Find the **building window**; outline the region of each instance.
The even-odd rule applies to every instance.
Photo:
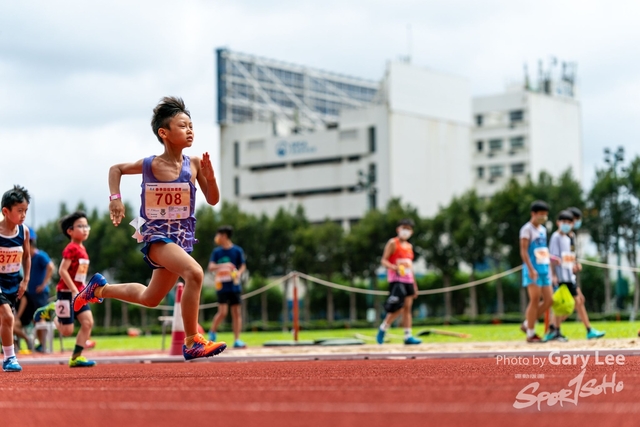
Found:
[[[376,168],[376,164],[372,163],[369,166],[369,183],[375,183],[377,178],[376,179],[377,173]]]
[[[510,145],[512,150],[520,149],[524,147],[524,139],[523,135],[518,137],[514,137],[510,139]]]
[[[237,142],[234,142],[234,165],[235,167],[239,167],[240,161],[239,142],[235,141]]]
[[[510,117],[510,121],[512,124],[518,122],[522,122],[524,117],[524,113],[523,110],[513,110],[515,111],[510,111],[509,115]]]
[[[237,176],[235,177],[234,178],[234,194],[235,196],[239,196],[240,192],[239,183],[239,177]]]
[[[377,209],[377,193],[374,188],[372,191],[370,191],[368,195],[369,207],[370,210],[374,210]]]
[[[523,163],[517,163],[511,165],[511,171],[512,175],[520,175],[524,173],[525,168],[525,164]]]
[[[483,116],[481,115],[476,115],[475,118],[477,127],[482,127],[483,123]]]
[[[369,150],[370,153],[375,153],[376,151],[376,130],[374,126],[370,126],[368,130],[368,134]]]
[[[255,150],[259,150],[264,149],[265,145],[265,140],[263,139],[259,139],[261,140],[254,140],[248,141],[247,146],[248,150],[250,151]]]
[[[477,147],[477,151],[480,152],[484,151],[483,150],[483,141],[479,140],[476,143]]]
[[[489,140],[489,147],[490,151],[494,151],[501,150],[502,148],[502,140],[500,139],[492,139],[494,140]]]
[[[477,178],[480,179],[484,178],[484,167],[477,167]]]
[[[351,129],[353,130],[343,130],[339,132],[339,139],[341,140],[345,140],[356,139],[358,134],[357,130],[355,129]]]
[[[489,169],[490,177],[492,178],[501,177],[503,174],[503,166],[499,165],[495,165],[497,166],[490,166]]]

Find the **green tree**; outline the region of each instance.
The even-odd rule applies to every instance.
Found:
[[[486,204],[476,193],[474,189],[457,198],[454,198],[446,210],[454,226],[451,235],[461,260],[469,264],[472,270],[470,281],[475,280],[475,265],[485,262],[489,254],[489,229],[487,225]],[[469,292],[469,314],[472,319],[478,315],[478,306],[477,287],[470,287]]]

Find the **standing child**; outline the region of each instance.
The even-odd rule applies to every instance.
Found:
[[[565,210],[560,212],[557,219],[557,229],[552,235],[549,242],[549,248],[551,263],[551,272],[554,289],[558,289],[561,286],[566,286],[575,300],[577,296],[577,289],[575,281],[575,271],[579,268],[569,235],[572,229],[574,221],[573,214],[569,211]],[[555,313],[551,316],[548,333],[545,336],[545,341],[555,340],[566,343],[567,339],[561,332],[561,323],[565,320],[566,316],[560,316]]]
[[[530,220],[520,229],[520,253],[523,261],[522,278],[522,284],[527,289],[529,301],[526,311],[526,319],[520,327],[527,334],[527,342],[536,343],[544,341],[535,333],[535,323],[553,303],[552,299],[553,295],[549,271],[550,257],[547,242],[547,232],[544,225],[548,218],[549,207],[544,201],[534,201],[530,208],[531,215]],[[543,301],[539,302],[542,296]]]
[[[190,254],[195,242],[195,185],[197,181],[208,203],[213,206],[219,202],[220,195],[208,153],[200,157],[182,155],[183,150],[192,146],[194,137],[193,125],[189,112],[180,98],[166,97],[155,107],[151,123],[153,132],[165,150],[159,157],[154,155],[131,163],[123,163],[112,166],[109,171],[110,202],[109,207],[111,219],[115,227],[120,224],[125,212],[120,193],[121,175],[142,174],[142,188],[140,217],[130,223],[136,227],[135,237],[145,244],[142,250],[146,262],[154,270],[148,286],[137,283],[109,284],[101,274],[94,274],[85,290],[76,295],[73,306],[77,310],[89,303],[102,302],[103,298],[113,298],[150,307],[156,307],[173,287],[180,276],[185,280],[185,287],[181,303],[183,322],[186,336],[183,348],[183,354],[186,360],[220,354],[226,347],[226,343],[207,341],[198,331],[198,310],[204,273],[202,268]]]
[[[232,316],[232,324],[234,336],[234,348],[246,348],[245,344],[239,338],[242,327],[241,306],[241,289],[240,280],[246,268],[244,252],[241,247],[234,244],[231,239],[233,231],[232,226],[222,226],[217,231],[214,241],[218,246],[212,253],[208,267],[208,270],[215,273],[215,281],[219,308],[213,320],[209,334],[210,341],[215,341],[218,326],[225,319],[230,307]]]
[[[29,279],[30,268],[29,231],[24,224],[30,200],[30,196],[25,188],[14,185],[13,189],[4,193],[1,202],[2,213],[4,217],[0,222],[0,335],[4,356],[2,366],[4,372],[21,372],[22,368],[17,361],[13,340],[14,319],[13,310],[16,306],[16,301],[22,297],[26,290]],[[24,272],[24,278],[21,277],[20,271],[21,265]]]

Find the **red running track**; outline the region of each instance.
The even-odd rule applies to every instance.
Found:
[[[604,357],[591,356],[582,378],[582,395],[577,401],[549,406],[547,401],[520,409],[513,407],[517,394],[530,383],[539,382],[540,387],[535,394],[576,388],[568,385],[581,371],[581,360],[571,361],[565,366],[549,366],[550,360],[545,357],[544,367],[530,359],[513,359],[508,363],[495,358],[473,359],[423,359],[236,363],[230,362],[169,364],[101,365],[86,369],[71,369],[65,366],[26,366],[22,373],[0,373],[0,426],[76,427],[95,426],[123,427],[134,426],[243,426],[285,427],[290,426],[324,427],[359,426],[486,426],[497,427],[578,425],[582,427],[599,426],[640,426],[640,358],[628,357],[606,366]],[[595,383],[610,382],[615,372],[615,381],[596,396]],[[567,394],[564,399],[575,398]]]

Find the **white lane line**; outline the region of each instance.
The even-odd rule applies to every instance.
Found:
[[[500,403],[353,403],[346,402],[338,403],[306,402],[293,403],[281,402],[209,403],[168,402],[83,402],[82,409],[88,411],[104,410],[163,411],[175,412],[182,411],[243,412],[315,413],[357,413],[396,414],[467,413],[471,414],[484,413],[499,413],[520,414],[529,417],[532,412],[539,413],[534,407],[523,410],[514,409],[510,402]],[[543,404],[541,412],[595,414],[640,414],[640,406],[635,402],[621,402],[611,403],[579,402],[578,406],[572,405],[548,407]],[[26,402],[0,401],[1,409],[61,410],[78,410],[78,402]]]

